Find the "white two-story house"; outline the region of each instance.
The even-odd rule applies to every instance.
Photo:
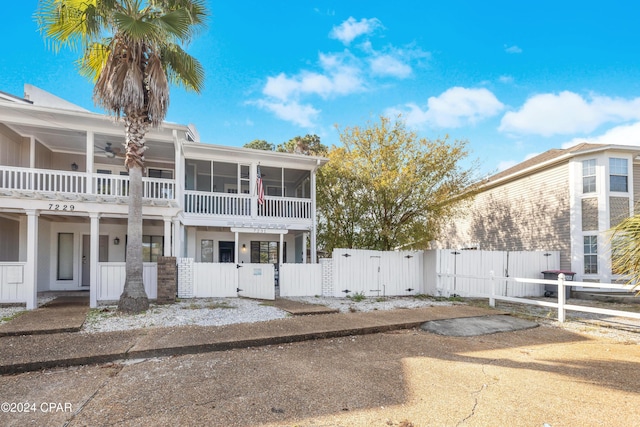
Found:
[[[123,285],[128,205],[128,179],[123,160],[124,126],[109,117],[87,111],[30,85],[26,85],[24,98],[0,92],[0,303],[17,302],[35,308],[39,291],[89,290],[91,305],[117,297]],[[150,298],[154,298],[157,256],[187,257],[204,263],[270,263],[274,264],[316,262],[315,225],[315,178],[317,169],[327,161],[323,158],[202,144],[194,127],[165,122],[160,129],[152,129],[147,136],[146,169],[143,181],[143,246],[145,285]],[[258,168],[265,196],[257,197]]]

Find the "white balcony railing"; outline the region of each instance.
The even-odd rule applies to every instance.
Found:
[[[81,172],[70,172],[42,169],[20,168],[4,166],[0,166],[0,190],[13,190],[73,194],[88,194],[112,196],[128,196],[129,182],[128,176],[124,176],[101,174],[89,174]],[[143,197],[151,199],[174,199],[175,191],[175,180],[152,178],[143,178]],[[87,180],[90,179],[92,184],[92,192],[87,191]]]
[[[185,204],[184,209],[185,213],[204,215],[213,215],[241,217],[251,217],[251,196],[245,194],[217,193],[194,191],[185,191]]]
[[[304,199],[280,197],[266,196],[263,204],[258,206],[258,216],[261,217],[285,218],[306,219],[311,219],[311,199]]]
[[[0,169],[0,189],[15,190],[26,190],[42,192],[82,193],[86,193],[86,179],[87,175],[83,173],[36,169],[10,167],[2,166]]]

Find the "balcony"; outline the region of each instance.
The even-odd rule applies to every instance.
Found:
[[[257,197],[245,194],[185,191],[185,200],[184,213],[202,216],[227,217],[254,219],[262,218],[311,220],[311,199],[266,196],[263,205],[257,204]]]
[[[0,166],[0,191],[7,193],[19,195],[20,192],[46,193],[73,195],[88,195],[122,197],[128,197],[129,181],[127,176],[99,174],[91,174],[80,172],[72,172],[42,169],[21,168],[4,166]],[[175,193],[175,180],[152,178],[143,178],[143,198],[159,200],[173,200]]]

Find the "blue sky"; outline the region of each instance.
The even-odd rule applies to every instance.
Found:
[[[446,1],[266,1],[208,2],[212,14],[207,30],[187,48],[206,67],[205,91],[199,95],[173,89],[167,121],[195,124],[204,143],[240,146],[256,138],[279,144],[297,135],[318,134],[326,145],[340,144],[337,127],[363,126],[383,115],[402,115],[408,126],[427,138],[445,137],[468,140],[472,158],[478,158],[482,175],[504,169],[535,154],[584,141],[590,142],[640,145],[640,34],[637,21],[640,7],[630,1]],[[37,0],[21,0],[2,5],[6,16],[0,29],[3,49],[0,58],[0,90],[22,96],[24,83],[30,83],[88,109],[99,112],[92,102],[92,84],[79,76],[73,64],[77,54],[66,51],[56,54],[47,48],[32,17]]]

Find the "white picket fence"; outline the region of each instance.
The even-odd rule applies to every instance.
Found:
[[[98,263],[98,269],[96,295],[98,301],[114,301],[118,300],[123,290],[126,277],[126,262],[109,262],[107,263]],[[143,281],[146,293],[149,299],[157,299],[157,263],[145,263],[143,265]]]

